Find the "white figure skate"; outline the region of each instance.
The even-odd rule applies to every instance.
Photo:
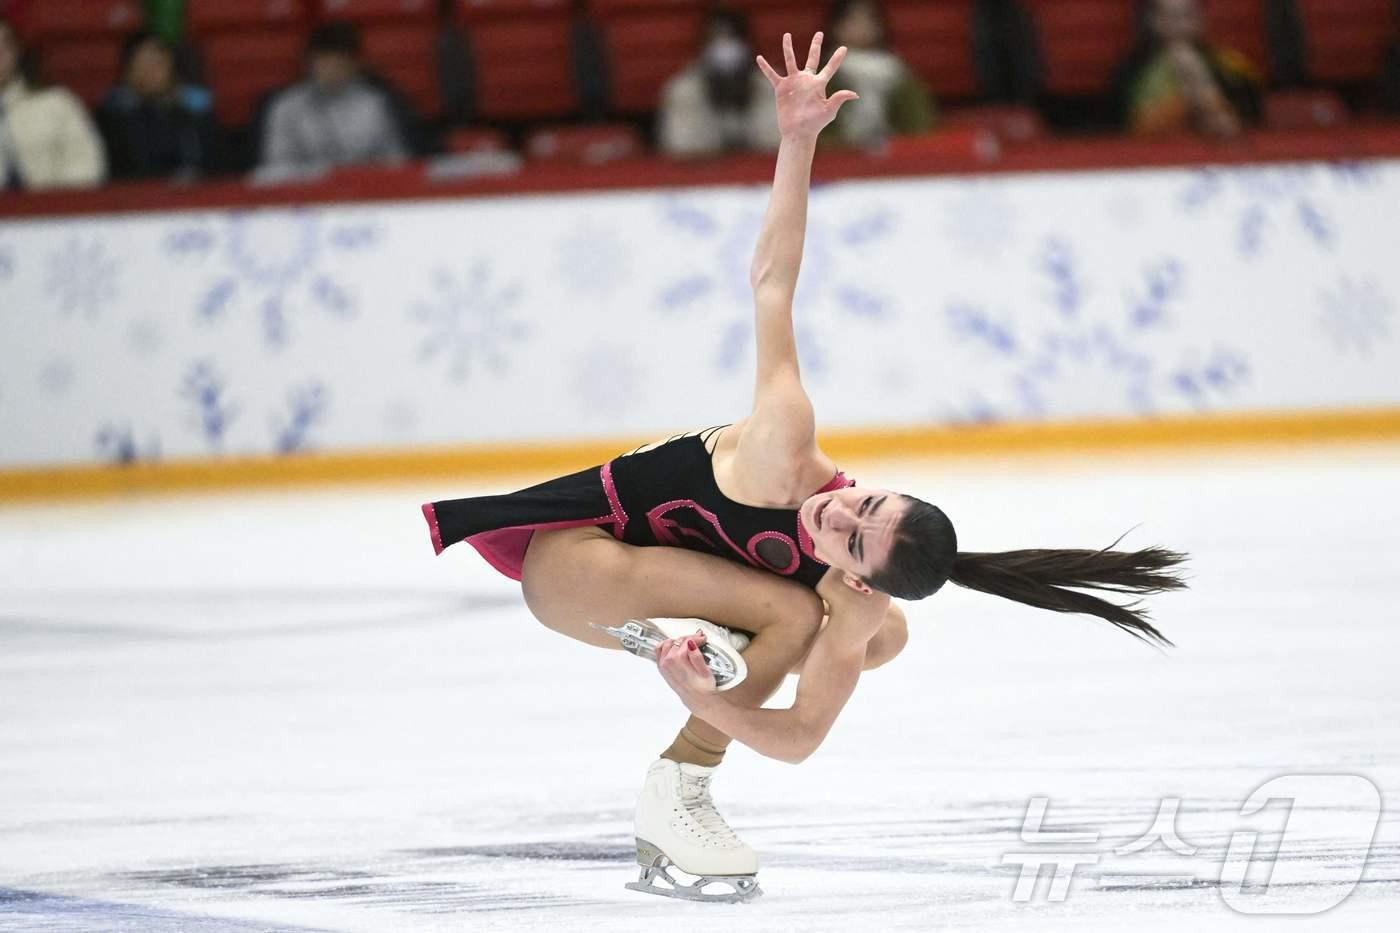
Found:
[[[637,861],[642,870],[638,881],[626,884],[627,889],[694,901],[734,903],[750,901],[763,893],[757,884],[758,859],[756,853],[736,836],[716,810],[708,789],[714,768],[660,759],[650,766],[635,814]],[[672,867],[697,879],[692,882],[681,881],[671,874]],[[715,892],[705,890],[710,885],[726,886]]]
[[[619,639],[624,649],[642,658],[655,661],[657,650],[662,642],[694,633],[698,628],[706,634],[706,641],[700,648],[702,656],[713,674],[719,691],[731,689],[743,682],[747,675],[747,666],[740,653],[750,644],[748,635],[699,619],[658,619],[629,620],[620,627],[606,627],[593,622],[589,625]]]

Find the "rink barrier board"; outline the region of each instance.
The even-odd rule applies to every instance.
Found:
[[[559,475],[605,461],[654,437],[602,441],[452,446],[446,448],[156,462],[116,465],[59,467],[0,471],[0,502],[343,484],[408,482],[449,477],[467,484],[499,478]],[[1238,447],[1264,450],[1294,450],[1318,445],[1400,441],[1400,408],[1158,418],[1149,420],[1099,420],[1051,423],[822,431],[821,447],[838,462],[849,463],[876,458],[970,459],[1009,455],[1049,455],[1070,458],[1089,454],[1144,453]]]

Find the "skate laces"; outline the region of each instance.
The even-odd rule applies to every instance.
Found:
[[[710,776],[697,777],[682,772],[681,800],[686,810],[704,830],[717,836],[726,844],[739,845],[740,841],[714,806],[709,787]]]

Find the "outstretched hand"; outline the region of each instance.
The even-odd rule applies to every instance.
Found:
[[[814,35],[805,68],[799,69],[790,32],[783,35],[783,47],[787,75],[780,75],[761,55],[757,57],[757,64],[774,89],[780,131],[784,137],[814,138],[834,120],[841,106],[846,102],[858,99],[858,94],[849,90],[842,90],[828,98],[825,87],[838,70],[847,50],[844,46],[837,49],[825,66],[819,72],[823,34],[819,32]]]

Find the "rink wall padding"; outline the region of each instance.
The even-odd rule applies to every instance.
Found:
[[[468,446],[432,450],[343,453],[306,453],[293,457],[252,457],[135,463],[116,467],[102,465],[0,471],[0,502],[12,501],[345,484],[399,483],[428,480],[462,484],[510,479],[522,485],[577,470],[580,464],[600,463],[643,442],[635,438],[579,443]],[[1106,456],[1176,456],[1193,451],[1293,451],[1325,445],[1400,444],[1400,409],[1303,413],[1167,417],[1158,419],[823,432],[821,446],[840,463],[856,464],[874,458],[960,459],[987,458],[1006,463],[1022,458]]]
[[[642,440],[742,417],[751,402],[753,355],[748,266],[768,191],[762,184],[623,191],[0,220],[0,496],[457,474],[545,473],[592,463]],[[804,376],[834,455],[978,453],[1104,444],[1203,443],[1400,435],[1400,262],[1400,159],[854,180],[819,185],[812,197],[808,245],[795,311]]]

